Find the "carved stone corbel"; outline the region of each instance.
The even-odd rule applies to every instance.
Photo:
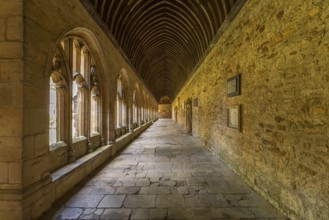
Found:
[[[87,86],[86,80],[84,78],[80,73],[76,72],[75,74],[74,72],[73,78],[76,82],[79,88],[86,88]]]
[[[59,54],[55,54],[52,61],[52,70],[60,71],[61,70],[62,60],[60,55]]]

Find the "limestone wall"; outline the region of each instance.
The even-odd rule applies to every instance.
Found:
[[[159,118],[170,118],[172,117],[172,113],[171,110],[172,112],[171,105],[169,104],[159,104],[158,107],[158,112]]]
[[[0,213],[1,219],[18,219],[22,213],[22,206],[20,193],[22,188],[22,180],[21,176],[22,170],[22,109],[22,86],[23,64],[22,60],[23,56],[23,4],[22,0],[14,0],[9,3],[5,1],[0,1]]]
[[[216,44],[198,69],[173,102],[173,106],[179,106],[179,100],[183,101],[198,96],[198,110],[193,112],[193,126],[198,128],[197,133],[204,145],[212,150],[255,189],[260,192],[276,206],[293,219],[329,219],[329,107],[329,34],[328,30],[329,16],[329,1],[302,1],[298,0],[284,1],[267,1],[249,0]],[[242,104],[242,128],[241,133],[227,128],[227,107]],[[241,95],[229,98],[227,94],[227,79],[239,73],[242,74]],[[178,122],[184,126],[184,109],[180,109]]]

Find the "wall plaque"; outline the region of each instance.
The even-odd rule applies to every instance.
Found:
[[[241,74],[239,74],[235,76],[228,79],[227,82],[227,96],[230,97],[236,96],[240,95],[241,85]]]
[[[241,131],[241,105],[236,105],[238,106],[233,106],[228,108],[227,113],[228,114],[227,121],[227,125],[228,127],[238,131]]]

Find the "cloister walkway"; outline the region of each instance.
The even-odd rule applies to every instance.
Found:
[[[203,220],[210,219],[285,219],[267,202],[251,189],[236,175],[199,143],[197,139],[185,133],[183,129],[169,119],[160,119],[134,141],[114,159],[95,173],[89,178],[78,185],[50,211],[42,219],[138,219],[142,220],[151,219],[199,219]]]

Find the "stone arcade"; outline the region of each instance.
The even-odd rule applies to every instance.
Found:
[[[209,1],[157,0],[52,0],[1,0],[0,5],[0,220],[38,219],[47,214],[60,198],[76,189],[78,183],[81,189],[88,175],[104,175],[112,181],[102,182],[107,191],[101,196],[90,193],[97,202],[89,208],[80,201],[70,201],[77,206],[71,209],[79,213],[76,218],[88,218],[87,213],[94,214],[89,218],[150,219],[177,219],[279,218],[329,220],[329,50],[329,1],[313,0],[276,0],[213,0]],[[228,96],[228,80],[241,73],[239,93]],[[240,182],[241,179],[277,209],[279,214],[266,203],[269,211],[262,210],[262,199]],[[239,107],[233,124],[229,124],[229,108]],[[122,168],[120,175],[110,170],[111,163]],[[128,181],[121,176],[133,174],[135,179]],[[227,166],[240,177],[234,179]],[[149,145],[144,138],[153,138]],[[133,139],[137,140],[122,151]],[[234,123],[239,123],[239,129],[234,128]],[[122,189],[120,185],[134,187]],[[198,147],[198,139],[204,148]]]

